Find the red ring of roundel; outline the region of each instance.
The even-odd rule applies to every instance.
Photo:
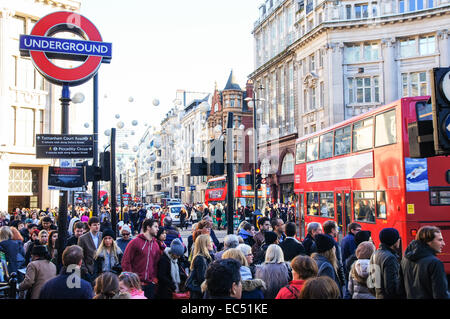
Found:
[[[38,51],[30,51],[31,57],[35,65],[44,75],[57,82],[64,83],[79,82],[89,78],[96,73],[102,62],[102,57],[96,56],[89,56],[83,64],[75,68],[69,69],[62,68],[55,65],[48,59],[44,52]],[[31,35],[40,36],[45,36],[45,35],[49,29],[58,24],[64,24],[68,22],[77,26],[84,31],[90,41],[102,41],[101,35],[93,23],[86,18],[78,14],[71,12],[55,12],[44,17],[38,21],[32,30]]]

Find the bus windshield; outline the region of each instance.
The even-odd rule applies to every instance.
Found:
[[[211,189],[222,188],[226,187],[226,181],[224,180],[218,180],[216,181],[212,181],[208,182],[207,189]]]

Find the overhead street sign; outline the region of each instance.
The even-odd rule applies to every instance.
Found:
[[[36,135],[36,158],[55,158],[59,159],[86,158],[93,158],[93,135],[66,135],[44,134]]]

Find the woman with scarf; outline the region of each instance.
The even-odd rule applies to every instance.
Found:
[[[169,247],[164,250],[164,253],[159,260],[157,277],[158,279],[158,286],[156,296],[157,299],[172,299],[172,294],[175,292],[180,292],[184,282],[188,278],[180,263],[178,262],[179,258],[183,256],[185,251],[185,247],[182,244],[179,239],[174,239]]]

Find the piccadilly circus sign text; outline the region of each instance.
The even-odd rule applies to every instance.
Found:
[[[112,56],[112,44],[104,42],[98,30],[93,23],[82,15],[72,12],[67,12],[63,11],[50,14],[40,19],[33,28],[30,35],[20,35],[20,47],[21,55],[26,56],[30,56],[35,67],[45,79],[54,84],[68,86],[76,86],[85,83],[95,75],[100,67],[101,63],[110,63]],[[63,68],[54,64],[50,59],[61,59],[66,60],[81,61],[82,64],[73,68]],[[51,37],[59,32],[70,32],[83,38],[84,40],[57,38]]]

